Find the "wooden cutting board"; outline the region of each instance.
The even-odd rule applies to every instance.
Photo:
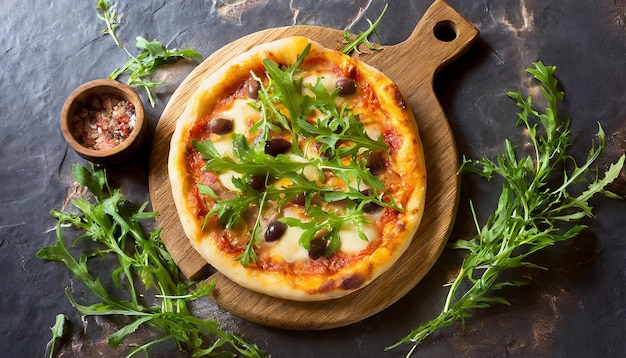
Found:
[[[459,179],[457,175],[459,160],[453,136],[445,115],[433,91],[433,80],[437,72],[464,52],[478,36],[478,30],[442,0],[435,0],[406,41],[394,46],[385,46],[382,50],[359,55],[359,59],[379,69],[397,83],[414,112],[424,147],[427,165],[427,194],[425,212],[419,229],[407,251],[393,267],[365,288],[340,299],[318,302],[300,302],[278,299],[250,291],[234,283],[218,272],[209,277],[218,281],[211,297],[219,306],[245,319],[268,326],[292,329],[327,329],[346,325],[359,321],[379,312],[401,298],[417,284],[431,268],[444,248],[455,219],[459,193]],[[342,30],[309,26],[292,26],[265,30],[246,36],[227,45],[204,60],[180,85],[164,110],[156,129],[150,161],[149,185],[153,209],[161,214],[156,223],[162,228],[162,240],[185,276],[195,280],[204,279],[213,271],[189,243],[182,229],[172,197],[167,170],[167,160],[171,136],[175,128],[175,122],[182,113],[188,101],[203,79],[233,57],[259,44],[294,35],[306,36],[329,48],[340,50],[344,46]]]

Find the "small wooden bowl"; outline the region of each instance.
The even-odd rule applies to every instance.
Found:
[[[75,89],[69,96],[63,106],[60,118],[61,129],[64,137],[67,142],[80,156],[93,163],[104,165],[112,165],[119,164],[131,157],[141,145],[146,136],[147,128],[147,122],[144,115],[144,108],[141,100],[134,90],[128,86],[115,80],[107,79],[98,79],[86,83]],[[93,149],[82,145],[78,138],[74,136],[73,119],[77,111],[82,108],[91,97],[104,94],[108,94],[117,96],[133,104],[135,109],[135,124],[134,128],[127,138],[111,149]]]

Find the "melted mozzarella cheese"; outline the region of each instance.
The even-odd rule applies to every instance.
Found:
[[[323,173],[320,173],[319,169],[316,167],[312,165],[307,165],[309,166],[304,167],[302,171],[302,173],[309,181],[313,182],[317,180],[323,180]]]
[[[212,143],[216,149],[219,154],[223,157],[229,157],[234,159],[233,148],[233,140],[231,135],[225,135],[227,136],[222,136],[216,140],[212,140]]]
[[[303,229],[296,227],[288,227],[281,239],[270,245],[271,256],[275,257],[279,257],[289,263],[309,258],[308,251],[299,244],[299,239],[303,233]],[[353,223],[346,223],[340,228],[339,233],[341,244],[339,251],[349,254],[353,253],[357,253],[367,248],[370,242],[376,238],[378,234],[376,226],[369,224],[360,227],[368,240],[363,240],[359,234],[358,228]],[[284,217],[289,217],[301,219],[305,218],[299,211],[292,209],[285,209],[284,213]]]
[[[255,119],[259,117],[260,113],[249,104],[250,100],[239,99],[235,99],[229,109],[221,112],[220,116],[233,121],[233,133],[240,134],[246,134],[250,127],[249,123],[254,123]],[[229,157],[234,159],[233,151],[232,134],[227,134],[229,135],[215,136],[212,140],[213,144],[220,155]]]
[[[316,159],[320,158],[320,155],[317,149],[315,149],[313,142],[308,142],[306,145],[305,154],[306,152],[306,157],[310,159]]]
[[[303,80],[302,93],[311,96],[313,96],[312,92],[310,91],[309,86],[315,86],[319,78],[324,87],[326,91],[330,93],[336,89],[336,83],[341,77],[336,76],[334,73],[323,71],[323,73],[318,73],[318,71],[311,71],[305,76],[301,79]]]
[[[372,124],[367,124],[363,126],[366,133],[370,139],[374,140],[378,140],[382,134],[382,133],[378,125]]]
[[[242,175],[232,170],[230,170],[218,175],[218,177],[220,181],[223,186],[231,191],[235,191],[237,192],[241,191],[232,183],[232,178],[234,177],[238,178]]]
[[[221,115],[233,121],[233,133],[245,134],[251,127],[247,124],[250,123],[250,119],[258,118],[260,115],[259,111],[258,111],[250,105],[250,100],[240,99],[235,99],[232,103],[231,108],[227,110],[222,112]]]
[[[306,165],[301,171],[304,176],[307,180],[311,181],[322,180],[321,175],[319,170],[316,166],[310,165]],[[305,163],[309,160],[298,155],[292,153],[288,153],[287,155],[291,161],[301,163]]]
[[[359,180],[358,182],[356,178],[351,178],[349,185],[349,187],[355,188],[359,191],[370,189],[370,186],[369,186],[365,183],[364,182]]]
[[[308,251],[298,244],[299,239],[302,235],[303,231],[301,228],[289,226],[281,238],[272,245],[271,249],[271,255],[282,258],[284,260],[289,263],[308,258]],[[302,215],[296,210],[286,208],[284,211],[284,217],[290,217],[300,219],[302,219]]]
[[[244,134],[250,129],[249,123],[254,123],[249,120],[259,117],[259,112],[250,105],[250,100],[239,99],[235,99],[232,103],[231,107],[220,114],[222,116],[233,121],[233,133]],[[235,159],[233,152],[233,138],[232,134],[221,136],[220,137],[212,141],[213,144],[220,155],[224,157],[228,157]],[[241,175],[232,170],[218,175],[218,177],[223,186],[232,191],[239,191],[232,183],[232,177],[239,177]]]
[[[364,225],[360,227],[368,240],[364,240],[359,236],[358,229],[353,223],[346,223],[340,228],[339,233],[341,244],[339,251],[346,253],[356,253],[361,251],[367,247],[371,241],[375,239],[377,235],[377,230],[375,226],[371,225]]]

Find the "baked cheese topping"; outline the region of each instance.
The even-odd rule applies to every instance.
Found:
[[[281,259],[288,263],[292,263],[300,260],[304,260],[308,258],[308,251],[301,246],[298,242],[299,239],[304,232],[301,228],[295,227],[288,227],[280,240],[276,240],[274,244],[269,244],[269,255],[276,259]],[[284,217],[299,219],[303,219],[301,214],[300,216],[297,210],[289,209],[284,210]]]

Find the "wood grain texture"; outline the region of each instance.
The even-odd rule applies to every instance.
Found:
[[[431,268],[441,253],[446,243],[455,219],[459,194],[459,180],[456,173],[460,164],[453,136],[445,115],[433,90],[433,78],[439,70],[462,54],[476,39],[478,30],[442,0],[436,0],[426,12],[409,38],[398,45],[384,47],[382,51],[359,55],[359,59],[379,69],[397,83],[414,112],[424,148],[427,165],[427,194],[425,212],[418,231],[407,251],[392,268],[363,289],[339,299],[317,302],[300,302],[278,299],[250,291],[234,283],[219,273],[214,274],[208,279],[217,279],[217,285],[211,297],[219,306],[245,319],[268,326],[292,329],[325,329],[343,326],[359,321],[379,312],[401,298],[417,284]],[[157,127],[152,148],[149,179],[150,195],[155,210],[161,214],[157,222],[163,230],[161,235],[168,250],[184,274],[191,279],[203,279],[209,271],[207,263],[192,247],[185,236],[173,202],[167,171],[167,160],[171,136],[174,130],[176,121],[183,112],[187,102],[205,77],[233,57],[259,44],[290,36],[305,36],[329,48],[341,49],[343,36],[340,30],[309,26],[293,26],[265,30],[246,36],[227,45],[203,61],[181,84],[164,110]]]

